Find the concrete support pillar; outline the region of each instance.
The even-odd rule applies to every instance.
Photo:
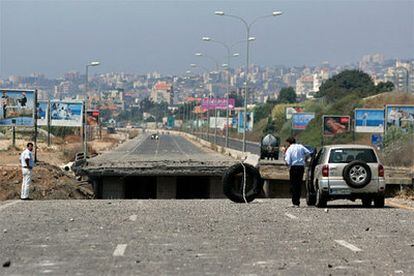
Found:
[[[125,198],[125,185],[123,179],[120,177],[113,176],[115,177],[104,177],[102,183],[102,199],[121,199]]]
[[[210,198],[225,198],[225,196],[223,192],[223,187],[222,182],[220,177],[211,177],[209,178],[210,194]]]
[[[157,177],[157,199],[175,199],[177,194],[177,181],[176,177]]]
[[[264,180],[263,191],[266,198],[270,198],[271,196],[270,185],[269,181],[270,182],[269,180]]]

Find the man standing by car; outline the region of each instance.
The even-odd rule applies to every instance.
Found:
[[[23,178],[21,192],[21,199],[24,200],[29,200],[29,191],[32,180],[32,170],[34,166],[34,159],[32,154],[33,148],[33,143],[29,142],[26,149],[22,152],[20,156],[20,160],[22,168],[22,174]]]
[[[289,170],[291,186],[292,201],[293,207],[299,207],[300,203],[301,188],[303,180],[305,162],[307,156],[311,154],[311,152],[301,144],[296,144],[296,141],[294,137],[289,137],[286,141],[289,145],[285,153],[285,163],[289,166]]]

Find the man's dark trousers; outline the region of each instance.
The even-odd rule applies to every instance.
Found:
[[[295,205],[300,205],[301,188],[303,180],[304,170],[304,166],[291,166],[290,169],[290,179],[291,185],[292,203]]]

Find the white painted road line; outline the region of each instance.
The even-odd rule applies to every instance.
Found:
[[[113,253],[113,256],[123,256],[127,247],[127,244],[118,244]]]
[[[18,203],[19,202],[21,201],[17,200],[16,201],[12,201],[4,204],[2,205],[0,205],[0,210],[3,210],[10,206]]]
[[[289,213],[285,213],[286,216],[292,219],[298,219],[298,217]]]
[[[354,252],[360,252],[363,250],[359,248],[354,245],[347,242],[343,240],[333,240],[337,243],[349,249]]]
[[[132,215],[128,218],[132,221],[136,221],[137,217],[137,215]]]

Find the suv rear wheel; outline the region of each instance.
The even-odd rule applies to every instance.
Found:
[[[327,197],[325,193],[319,188],[319,186],[318,185],[316,192],[316,199],[315,206],[319,208],[322,208],[327,206]]]
[[[385,204],[385,198],[384,194],[379,194],[375,196],[374,201],[374,206],[377,208],[383,208]]]
[[[366,198],[362,198],[362,203],[363,207],[371,207],[372,203],[372,198],[370,197],[364,197]]]

